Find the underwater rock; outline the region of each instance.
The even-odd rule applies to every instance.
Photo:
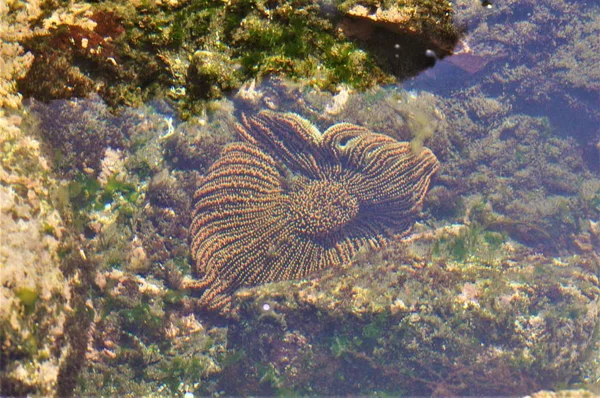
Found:
[[[194,197],[195,204],[190,232],[192,256],[201,280],[185,280],[184,288],[202,291],[198,305],[213,310],[224,310],[229,303],[231,294],[236,288],[274,281],[300,278],[325,268],[334,268],[348,263],[361,248],[380,248],[391,239],[405,235],[409,232],[420,210],[431,179],[440,166],[437,159],[428,148],[414,153],[411,145],[348,123],[338,123],[321,133],[308,121],[295,114],[263,111],[255,115],[242,115],[238,130],[245,142],[227,146],[201,183]]]
[[[402,0],[384,3],[374,2],[367,0],[349,0],[342,3],[340,7],[342,14],[356,19],[369,21],[375,25],[381,26],[388,30],[398,33],[415,35],[434,32],[432,25],[447,25],[446,29],[451,25],[453,9],[451,4],[447,2],[434,0]],[[442,34],[441,29],[437,34]]]
[[[187,92],[195,98],[204,99],[219,98],[222,94],[230,91],[240,86],[239,76],[231,59],[224,53],[218,53],[207,51],[197,51],[193,56],[188,70],[187,81]]]
[[[453,23],[453,5],[446,1],[424,1],[404,0],[388,3],[349,0],[342,3],[340,10],[343,16],[337,27],[347,36],[354,40],[363,48],[374,55],[378,64],[384,70],[402,79],[415,75],[432,66],[440,59],[452,54],[461,34]]]
[[[551,391],[545,390],[539,391],[531,395],[532,398],[593,398],[598,396],[594,392],[582,389],[575,389],[573,390],[569,390]]]
[[[510,0],[494,3],[493,7],[483,10],[479,1],[460,0],[455,2],[457,22],[470,27],[461,47],[468,46],[470,56],[480,58],[472,60],[471,67],[486,58],[492,65],[485,67],[490,77],[481,80],[475,76],[456,79],[462,87],[469,81],[489,92],[515,93],[514,104],[527,109],[543,109],[557,129],[584,142],[589,139],[597,139],[600,110],[597,93],[600,88],[600,72],[596,62],[600,51],[600,21],[596,4],[592,7],[586,7],[577,2],[552,0],[543,3],[535,0]],[[533,48],[537,49],[536,56],[532,58],[529,51]],[[571,129],[574,124],[578,125],[579,129]],[[557,38],[555,43],[549,37]],[[457,59],[464,57],[464,51]]]
[[[22,78],[26,74],[34,60],[33,54],[25,51],[19,42],[28,39],[42,31],[39,27],[31,28],[30,24],[41,16],[42,10],[37,2],[34,1],[28,2],[27,6],[18,5],[13,2],[4,1],[0,3],[0,108],[16,108],[20,105],[22,96],[17,90],[16,79]]]
[[[595,264],[595,268],[598,273],[600,273],[600,221],[595,221],[589,220],[587,223],[587,230],[585,230],[576,235],[574,233],[571,237],[574,245],[582,254],[588,254],[593,260]]]
[[[461,132],[453,137],[446,153],[465,151],[463,155],[446,159],[443,152],[437,152],[445,168],[438,179],[438,184],[445,187],[465,205],[471,202],[465,210],[481,223],[495,226],[497,231],[502,231],[517,240],[541,251],[562,250],[571,245],[571,234],[579,232],[581,223],[586,219],[597,220],[599,215],[597,204],[600,197],[598,189],[600,182],[594,168],[587,164],[581,147],[573,138],[561,136],[548,119],[510,112],[508,107],[511,103],[502,97],[487,97],[477,89],[473,89],[466,101],[453,98],[438,102],[441,111],[446,117],[440,130],[443,134],[448,131]],[[479,212],[469,210],[473,206],[490,206],[489,211]],[[429,147],[437,149],[435,142],[428,142]]]
[[[86,99],[76,99],[71,101],[59,100],[52,101],[48,104],[32,99],[28,107],[39,121],[39,131],[45,141],[51,145],[52,162],[54,167],[65,176],[73,177],[79,175],[98,176],[102,171],[103,161],[108,151],[122,149],[126,146],[126,140],[127,126],[123,125],[118,117],[110,113],[109,109],[97,95],[93,95]]]
[[[63,17],[59,24],[54,26],[50,24],[51,19],[43,21],[50,27],[43,36],[39,34],[21,43],[34,56],[34,60],[27,74],[18,81],[19,91],[26,96],[45,101],[75,97],[85,97],[94,93],[100,93],[106,101],[114,104],[115,92],[122,82],[133,77],[121,65],[122,61],[115,43],[124,32],[120,17],[109,11],[91,11],[88,5],[78,12],[90,18],[78,23],[73,19]]]
[[[60,263],[61,247],[65,237],[65,223],[54,206],[51,195],[61,184],[50,175],[48,161],[42,154],[40,142],[22,131],[22,116],[17,113],[8,116],[0,109],[0,145],[2,149],[0,163],[0,380],[0,393],[5,396],[37,395],[44,396],[53,394],[58,381],[59,369],[72,352],[67,334],[67,322],[72,313],[74,280],[64,274]]]
[[[224,330],[194,318],[183,304],[186,295],[165,285],[166,273],[189,270],[188,227],[190,223],[190,204],[200,172],[214,161],[223,145],[233,139],[233,132],[228,130],[228,120],[234,117],[229,108],[213,109],[210,116],[202,115],[181,124],[172,110],[165,102],[157,101],[142,108],[124,109],[114,115],[97,95],[87,99],[55,101],[45,105],[33,100],[24,123],[45,143],[35,150],[44,148],[53,161],[41,162],[48,174],[53,172],[68,179],[52,195],[67,225],[67,233],[81,238],[75,245],[60,245],[60,264],[67,280],[71,277],[79,283],[72,293],[77,300],[72,305],[72,318],[67,321],[68,336],[64,340],[72,345],[72,351],[78,355],[63,362],[58,373],[56,386],[48,391],[57,395],[111,395],[117,384],[134,395],[145,396],[158,391],[171,395],[194,391],[206,396],[213,376],[221,369],[218,361],[224,354]],[[39,163],[34,161],[26,164],[34,172]],[[202,154],[188,165],[188,160],[198,154]],[[60,320],[62,315],[58,309],[55,316]]]
[[[158,393],[168,396],[181,396],[192,391],[199,396],[211,395],[211,380],[221,369],[220,359],[225,355],[226,333],[225,328],[215,327],[194,315],[173,311],[169,306],[177,297],[177,293],[168,290],[158,281],[114,269],[98,273],[94,285],[103,293],[92,300],[102,315],[94,318],[90,341],[85,354],[88,362],[74,390],[74,396],[101,396],[114,394],[115,386],[121,391],[137,396],[146,396]]]
[[[402,245],[394,244],[376,253],[368,253],[357,261],[354,266],[343,271],[327,270],[317,279],[295,282],[280,282],[240,291],[235,295],[232,314],[235,321],[229,328],[228,340],[231,349],[244,351],[246,357],[224,373],[222,386],[228,394],[248,393],[262,395],[289,393],[316,395],[355,395],[379,393],[414,396],[498,395],[507,396],[529,394],[542,388],[552,388],[568,380],[584,358],[598,324],[600,285],[596,274],[578,266],[576,255],[568,267],[538,255],[506,258],[496,267],[482,261],[442,262],[409,261]]]

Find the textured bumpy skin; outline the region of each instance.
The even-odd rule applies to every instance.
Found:
[[[439,163],[430,150],[425,148],[418,155],[412,152],[409,144],[349,123],[336,124],[321,134],[311,123],[295,114],[263,111],[255,115],[243,115],[238,130],[244,141],[228,145],[219,158],[211,167],[196,193],[191,235],[191,250],[200,279],[185,281],[187,288],[201,290],[200,305],[208,309],[222,310],[228,307],[232,293],[239,287],[305,277],[317,270],[347,264],[361,247],[380,248],[390,238],[407,234],[412,226],[421,206],[432,176],[439,169]]]

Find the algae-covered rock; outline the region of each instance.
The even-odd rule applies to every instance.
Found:
[[[23,133],[21,126],[23,119],[19,113],[7,114],[0,110],[0,145],[2,155],[0,161],[0,362],[0,390],[3,395],[52,394],[56,387],[60,367],[70,353],[69,342],[65,337],[68,318],[71,312],[73,281],[62,272],[59,256],[65,230],[64,222],[52,203],[51,192],[61,184],[50,175],[47,159],[41,153],[39,141]]]
[[[230,91],[239,86],[239,79],[236,75],[236,71],[231,60],[227,55],[208,51],[197,51],[193,56],[188,72],[188,90],[190,94],[197,98],[215,98],[220,96],[223,91]]]
[[[93,299],[94,305],[98,310],[94,317],[90,342],[87,348],[87,366],[83,370],[74,391],[75,396],[97,396],[131,394],[135,396],[148,396],[157,393],[168,396],[181,395],[194,392],[204,396],[210,393],[212,387],[211,378],[221,371],[220,361],[225,357],[226,330],[209,324],[192,314],[183,314],[173,311],[170,305],[179,299],[181,295],[167,289],[158,281],[115,270],[97,273],[94,284],[103,294]]]
[[[321,395],[381,393],[405,395],[520,395],[569,380],[590,343],[598,321],[600,284],[596,275],[586,270],[586,262],[573,258],[567,267],[538,255],[515,256],[495,265],[474,258],[462,262],[446,261],[412,262],[408,266],[402,247],[392,246],[375,255],[365,256],[353,267],[342,271],[324,273],[318,280],[267,285],[238,293],[236,323],[229,328],[229,345],[245,353],[245,359],[228,371],[239,376],[234,383],[222,383],[227,392],[233,394],[246,390],[257,395],[290,392]]]
[[[36,19],[39,18],[42,11],[37,2],[30,2],[26,6],[21,3],[14,1],[3,1],[0,5],[0,107],[5,108],[17,108],[21,102],[21,95],[17,91],[16,79],[21,78],[26,74],[34,58],[32,54],[25,52],[19,41],[25,40],[40,32],[41,28],[32,29],[28,26]]]
[[[431,66],[438,60],[452,54],[460,34],[452,22],[453,6],[450,2],[438,1],[424,1],[404,0],[392,1],[348,0],[341,3],[339,8],[343,16],[338,26],[345,35],[358,41],[360,45],[374,55],[379,65],[387,72],[399,76],[410,76]]]
[[[128,393],[144,397],[157,392],[168,395],[192,392],[205,395],[211,392],[212,380],[221,368],[220,362],[225,356],[225,330],[191,313],[185,305],[185,293],[174,289],[169,283],[179,272],[189,269],[188,230],[191,199],[197,178],[215,159],[222,146],[233,139],[228,120],[233,117],[230,108],[213,105],[213,112],[192,118],[183,123],[173,116],[173,109],[160,100],[142,108],[126,109],[114,114],[97,95],[84,99],[53,101],[47,104],[31,100],[24,124],[34,133],[45,139],[45,145],[40,145],[48,155],[47,170],[70,179],[56,188],[53,198],[64,219],[69,220],[66,231],[82,238],[74,245],[61,247],[60,266],[78,281],[78,293],[72,295],[84,298],[75,304],[67,339],[75,345],[76,358],[70,358],[61,365],[56,388],[42,391],[59,395],[106,395]],[[27,306],[32,306],[35,298],[31,291],[22,289],[19,293]]]
[[[582,389],[576,390],[571,390],[551,391],[545,390],[539,391],[531,395],[532,398],[593,398],[597,396],[597,394],[587,390]]]
[[[139,104],[156,96],[169,97],[177,101],[178,107],[187,116],[200,108],[205,100],[219,98],[237,88],[245,81],[270,75],[278,75],[306,81],[313,86],[333,90],[342,83],[362,89],[382,83],[413,76],[453,51],[460,34],[452,24],[453,12],[451,3],[440,0],[421,2],[402,0],[380,4],[368,2],[323,2],[311,0],[278,1],[240,0],[225,2],[218,0],[190,0],[178,2],[112,2],[84,6],[85,23],[73,18],[60,19],[37,37],[28,37],[21,45],[35,57],[28,73],[19,79],[19,89],[23,94],[45,100],[98,93],[108,104]]]
[[[489,92],[512,93],[515,97],[514,103],[525,109],[545,109],[544,114],[563,132],[578,138],[582,142],[588,141],[597,142],[597,128],[600,112],[597,101],[597,93],[600,87],[600,69],[596,63],[600,49],[600,20],[599,3],[583,3],[575,1],[550,0],[542,2],[535,0],[514,0],[487,2],[490,6],[483,9],[481,1],[459,0],[454,3],[457,23],[468,25],[469,31],[449,61],[464,71],[455,81],[462,87],[474,84]],[[533,58],[530,52],[532,48],[537,49]]]

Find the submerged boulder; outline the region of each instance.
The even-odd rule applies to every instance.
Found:
[[[463,262],[447,261],[407,261],[400,246],[392,246],[376,254],[367,255],[345,271],[328,271],[317,280],[277,283],[239,292],[236,297],[236,323],[229,328],[229,347],[244,353],[240,361],[225,371],[236,375],[234,384],[227,376],[226,392],[233,394],[242,391],[258,394],[290,392],[324,395],[380,393],[410,395],[519,395],[554,386],[570,379],[589,345],[598,322],[600,289],[597,276],[587,268],[589,264],[575,257],[569,262],[561,264],[538,255],[521,255],[491,264],[474,258]]]

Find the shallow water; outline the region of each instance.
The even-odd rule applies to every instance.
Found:
[[[2,348],[1,394],[161,395],[530,395],[540,390],[574,389],[599,394],[600,344],[598,337],[600,284],[600,4],[549,0],[498,2],[456,1],[455,24],[463,31],[453,55],[438,59],[434,51],[427,52],[434,66],[404,81],[363,91],[341,87],[332,94],[272,75],[181,119],[174,97],[153,99],[142,106],[110,108],[98,95],[45,102],[25,97],[22,109],[3,109],[1,196],[3,304],[0,309]],[[391,205],[368,212],[360,238],[343,247],[350,226],[323,227],[310,218],[301,240],[286,236],[288,215],[257,207],[226,226],[227,217],[189,229],[196,216],[194,191],[217,181],[222,148],[241,139],[235,123],[262,110],[298,113],[320,131],[345,121],[407,143],[416,156],[427,146],[441,163],[418,214],[411,214],[404,203],[389,218],[407,212],[405,224],[379,222]],[[294,154],[286,157],[276,143],[251,131],[244,140],[270,157],[275,176],[269,189],[298,192],[308,174],[296,154],[321,156],[309,139],[300,140],[286,128],[273,134]],[[351,224],[372,203],[348,200],[322,213],[308,206],[330,200],[306,195],[306,207],[291,219],[318,214],[332,223]],[[316,160],[317,167],[331,167],[336,191],[346,199],[343,171],[357,171],[372,158],[365,153],[357,160]],[[234,176],[232,182],[219,185],[213,200],[235,200],[239,175],[256,176],[268,168],[257,165],[251,174],[240,163],[226,172]],[[280,257],[298,273],[274,268],[267,277],[259,267],[278,263]],[[321,248],[333,248],[325,270],[319,270]],[[207,262],[227,266],[205,266],[196,250],[211,253]],[[341,209],[352,211],[352,217],[332,214]],[[303,249],[313,244],[320,249],[308,253]],[[383,180],[378,192],[390,188]],[[205,277],[212,270],[222,275]]]

